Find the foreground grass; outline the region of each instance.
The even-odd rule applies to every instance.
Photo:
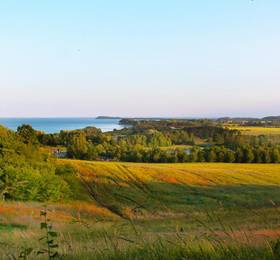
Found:
[[[265,247],[259,248],[251,246],[233,246],[206,244],[202,246],[173,245],[160,241],[159,242],[142,246],[131,247],[125,250],[112,250],[108,252],[103,252],[92,255],[86,253],[68,258],[69,259],[142,259],[157,259],[162,260],[179,259],[212,260],[231,260],[238,259],[247,260],[264,259],[277,260],[280,256],[277,250],[270,247]]]
[[[48,205],[48,215],[58,235],[59,253],[65,259],[279,259],[277,241],[280,236],[280,165],[200,164],[149,164],[92,162],[63,160],[58,163],[73,165],[77,171],[77,175],[63,176],[71,185],[74,197],[72,201]],[[35,249],[41,248],[40,211],[43,207],[42,203],[5,202],[0,205],[0,259],[13,259],[25,248],[31,247]]]
[[[220,217],[226,217],[221,211],[219,216],[213,215],[203,216],[205,221],[201,223],[191,218],[167,218],[163,220],[151,221],[147,219],[130,223],[121,219],[116,219],[94,215],[73,215],[68,211],[58,205],[49,205],[50,216],[55,230],[59,233],[57,240],[59,246],[58,250],[62,259],[245,259],[280,259],[276,241],[278,237],[276,230],[264,229],[269,236],[262,237],[250,230],[242,230],[219,221]],[[29,259],[37,259],[36,250],[43,246],[39,239],[42,235],[39,225],[40,220],[35,212],[33,217],[28,219],[13,217],[8,221],[20,221],[22,226],[12,225],[7,229],[1,231],[0,259],[15,259],[23,249],[32,247],[34,251]],[[38,211],[42,205],[26,203],[21,205],[21,209],[27,207]],[[61,210],[70,220],[57,218]],[[241,213],[239,220],[254,228],[248,221],[242,219]],[[275,230],[275,236],[270,236]],[[10,204],[11,207],[16,205]],[[42,257],[39,259],[47,259]]]

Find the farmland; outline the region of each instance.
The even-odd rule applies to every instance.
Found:
[[[83,162],[69,161],[77,166],[81,177],[89,183],[93,182],[100,187],[102,185],[104,189],[108,189],[111,193],[115,190],[121,193],[135,197],[139,200],[140,198],[147,203],[147,207],[155,207],[152,203],[147,201],[148,197],[152,197],[156,203],[159,199],[165,206],[169,206],[175,210],[192,206],[199,207],[204,206],[216,206],[221,203],[225,205],[234,205],[238,202],[243,205],[248,206],[254,206],[254,203],[261,203],[265,204],[272,199],[271,192],[264,192],[270,190],[277,189],[280,184],[279,165],[245,164],[207,164],[203,163],[185,164],[149,164],[94,162]],[[255,191],[250,198],[250,190]],[[262,197],[261,201],[257,198],[258,194]],[[168,203],[170,199],[173,203]],[[236,201],[233,199],[236,195]]]
[[[280,165],[270,164],[230,164],[216,163],[162,164],[103,162],[92,162],[72,160],[60,160],[56,162],[62,166],[73,167],[74,171],[61,176],[68,182],[73,192],[72,198],[64,202],[47,204],[49,218],[58,234],[59,253],[66,259],[92,259],[93,255],[96,259],[116,258],[132,258],[144,259],[154,254],[169,257],[184,254],[198,254],[198,245],[203,245],[203,254],[206,258],[208,252],[214,260],[217,253],[221,259],[232,259],[214,242],[219,241],[233,246],[233,251],[238,248],[236,253],[249,256],[242,259],[252,259],[257,255],[264,255],[274,259],[271,250],[267,248],[267,243],[278,238],[280,230],[279,206],[280,202]],[[5,202],[0,205],[1,217],[1,251],[2,258],[16,254],[23,248],[40,248],[40,211],[45,205],[37,202]],[[259,249],[249,249],[257,244]],[[242,249],[242,245],[246,247],[245,253]]]
[[[267,127],[249,126],[238,126],[229,125],[228,128],[232,130],[237,130],[241,132],[241,134],[246,135],[251,135],[255,136],[264,135],[280,135],[280,127]]]

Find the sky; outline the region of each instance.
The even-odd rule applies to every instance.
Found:
[[[280,32],[280,0],[168,0],[98,0],[50,0],[46,1],[30,0],[0,1],[0,117],[88,117],[101,115],[150,117],[154,116],[181,117],[254,116],[280,115]]]

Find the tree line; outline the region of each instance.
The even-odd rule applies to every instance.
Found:
[[[228,129],[213,125],[207,125],[204,120],[200,123],[185,124],[176,122],[172,124],[173,121],[161,123],[160,121],[143,121],[138,123],[131,127],[106,133],[102,133],[100,129],[89,127],[81,130],[69,131],[62,131],[57,134],[51,134],[37,133],[37,141],[44,145],[56,146],[60,145],[67,148],[67,157],[86,160],[107,160],[137,162],[219,162],[244,163],[279,163],[279,136],[247,136],[241,135],[239,131]],[[191,148],[171,148],[175,145],[189,145]],[[196,144],[197,140],[204,140],[204,145],[200,146]]]

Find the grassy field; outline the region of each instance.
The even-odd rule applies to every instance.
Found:
[[[280,128],[278,127],[255,127],[235,126],[228,126],[226,127],[233,130],[237,130],[241,132],[242,134],[247,135],[256,135],[254,136],[263,135],[280,135]]]
[[[269,241],[274,241],[280,237],[280,165],[203,163],[185,164],[147,164],[104,162],[91,162],[68,160],[60,160],[60,164],[72,165],[77,171],[76,175],[63,176],[71,184],[74,199],[63,203],[47,205],[49,217],[59,235],[57,239],[60,253],[64,259],[180,259],[184,256],[188,259],[278,259],[277,246]],[[40,214],[43,204],[31,202],[4,202],[0,204],[1,224],[0,250],[1,258],[11,259],[24,249],[31,247],[35,249],[42,247],[40,224]]]
[[[194,146],[188,145],[171,145],[173,146],[160,147],[160,149],[164,151],[168,150],[172,150],[170,151],[179,149],[183,150],[192,148]]]

